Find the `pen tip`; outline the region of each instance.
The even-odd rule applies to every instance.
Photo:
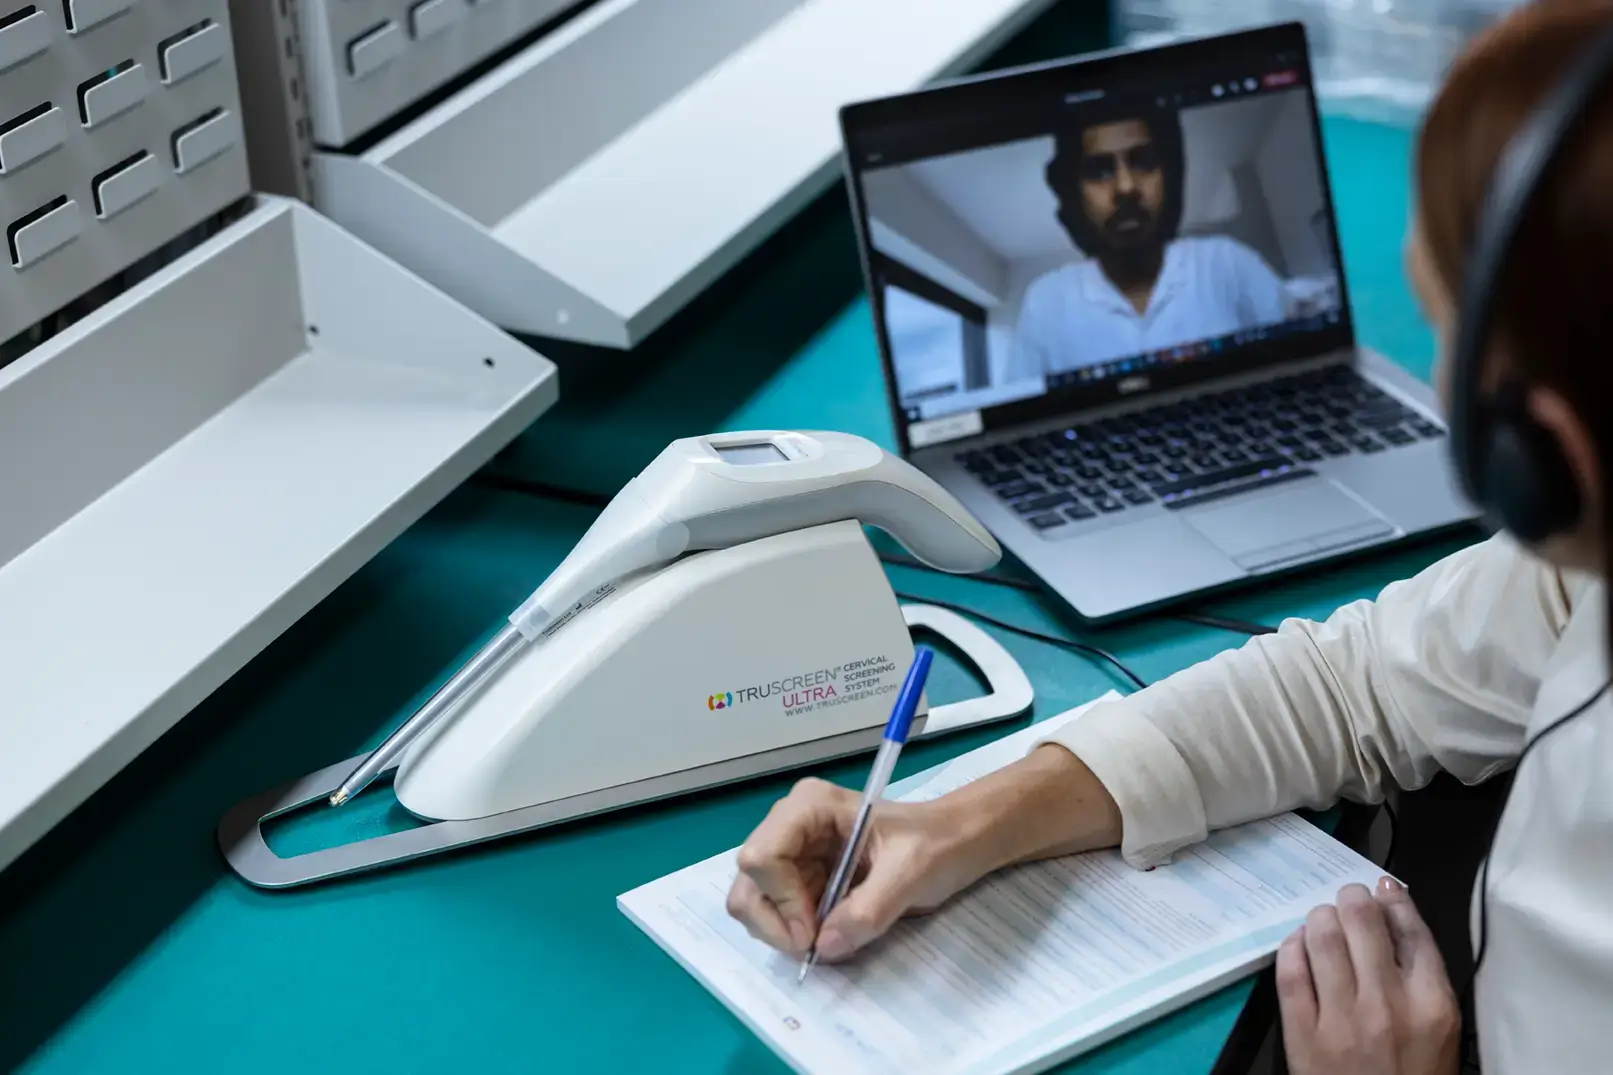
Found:
[[[347,800],[348,796],[345,791],[338,791],[330,796],[329,802],[332,807],[340,806]]]
[[[798,969],[797,984],[799,985],[803,983],[807,973],[808,968],[804,964]]]

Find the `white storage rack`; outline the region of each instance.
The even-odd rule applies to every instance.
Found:
[[[314,204],[342,225],[509,330],[618,348],[633,347],[838,177],[838,109],[849,101],[912,89],[972,66],[1051,4],[1051,0],[601,0],[467,87],[358,154],[321,150],[313,158]]]
[[[0,367],[0,870],[7,865],[551,405],[558,392],[553,364],[297,200],[251,195],[226,0],[0,0],[0,100],[15,113],[0,128],[0,199],[8,240],[0,287],[0,323],[16,357]]]
[[[10,339],[248,193],[249,183],[226,1],[214,0],[0,0],[0,219],[7,240],[0,254],[0,340]]]

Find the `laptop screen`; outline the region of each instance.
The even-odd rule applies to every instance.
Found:
[[[984,77],[849,107],[841,113],[849,177],[880,344],[904,451],[919,448],[1236,370],[1328,353],[1354,344],[1303,28],[1287,24],[1146,50],[1117,52]]]

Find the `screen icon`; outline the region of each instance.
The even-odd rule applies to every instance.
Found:
[[[1212,93],[1214,97],[1219,98],[1223,96],[1225,92],[1224,86],[1220,84],[1216,84],[1212,89]]]
[[[1244,87],[1248,92],[1254,92],[1258,87],[1257,80],[1251,77],[1245,80]]]

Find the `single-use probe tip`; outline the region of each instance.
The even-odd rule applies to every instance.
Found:
[[[349,794],[344,790],[339,790],[329,797],[329,804],[334,807],[343,805],[349,799]]]

